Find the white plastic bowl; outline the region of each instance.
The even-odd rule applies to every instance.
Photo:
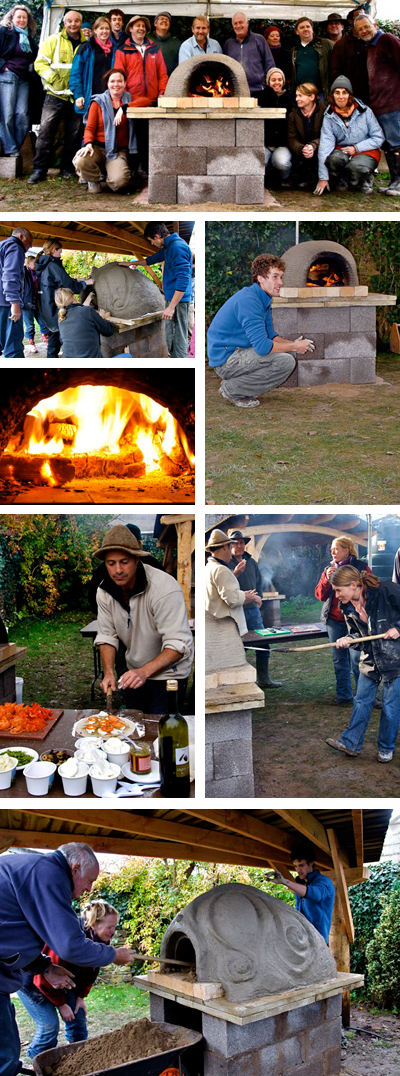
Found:
[[[83,762],[87,765],[89,769],[94,763],[94,759],[88,759],[85,755],[84,748],[80,748],[74,752],[74,757],[78,760]],[[104,750],[96,747],[95,749],[98,753],[97,757],[106,760],[107,756]]]
[[[58,772],[62,779],[64,794],[67,796],[80,796],[85,794],[87,786],[87,780],[89,772],[89,767],[87,763],[81,762],[84,772],[76,776],[72,777],[65,776],[63,773],[63,762],[59,767]]]
[[[30,795],[39,796],[47,795],[54,779],[54,775],[57,768],[55,763],[48,762],[39,760],[28,764],[23,771],[26,780],[27,790]]]
[[[9,769],[5,771],[0,772],[0,789],[5,789],[10,788],[13,780],[14,780],[17,768],[17,760],[13,757],[11,751],[9,756],[13,761],[13,766]]]
[[[23,752],[30,757],[30,761],[36,761],[39,757],[38,752],[22,744],[15,744],[12,749],[11,748],[1,748],[0,754],[8,753],[10,756],[15,757],[15,752]],[[17,760],[17,772],[22,771],[30,762],[26,762],[20,765]]]
[[[124,764],[128,762],[130,758],[130,745],[124,742],[125,750],[119,753],[107,750],[106,754],[109,762],[118,765],[121,769]]]
[[[109,763],[110,767],[113,771],[113,776],[97,778],[92,774],[92,767],[89,771],[90,774],[93,792],[95,796],[100,797],[106,792],[114,792],[116,789],[118,777],[120,776],[121,770],[120,766],[115,764]]]

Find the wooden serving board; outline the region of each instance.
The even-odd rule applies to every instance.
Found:
[[[0,730],[0,740],[14,740],[43,741],[59,719],[63,713],[63,709],[53,709],[45,707],[47,709],[51,709],[52,716],[51,720],[47,721],[44,729],[40,732],[12,733]]]

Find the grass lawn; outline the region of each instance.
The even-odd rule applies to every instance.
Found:
[[[359,504],[397,503],[400,497],[400,357],[391,353],[380,353],[377,360],[377,375],[385,380],[385,384],[369,385],[330,384],[305,388],[279,388],[263,396],[257,410],[241,410],[223,400],[218,393],[220,381],[210,368],[206,368],[206,504],[352,503],[355,496]]]
[[[94,1037],[120,1027],[131,1020],[139,1018],[149,1014],[149,994],[129,985],[105,985],[100,983],[92,989],[87,1000],[89,1037]],[[31,1065],[31,1061],[26,1052],[26,1047],[32,1040],[36,1025],[17,996],[13,1000],[15,1005],[17,1021],[22,1045],[21,1058],[25,1065]],[[60,1017],[60,1030],[58,1045],[65,1045],[64,1023]]]
[[[265,690],[265,708],[253,710],[253,752],[255,783],[255,797],[302,797],[306,798],[383,797],[397,796],[400,773],[399,753],[391,764],[383,765],[376,761],[376,744],[380,712],[374,709],[361,754],[357,759],[345,756],[327,746],[324,741],[329,735],[337,738],[349,723],[352,708],[332,706],[335,693],[335,681],[331,650],[282,654],[271,645],[270,673],[274,680],[282,681],[282,688]],[[313,623],[321,618],[321,602],[305,602],[303,608],[296,602],[282,602],[282,623]],[[247,660],[255,665],[255,654],[247,650]],[[311,640],[293,644],[299,646],[314,645],[315,641]]]

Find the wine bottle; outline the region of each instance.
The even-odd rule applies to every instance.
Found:
[[[160,772],[161,784],[160,790],[162,795],[168,797],[189,797],[190,789],[188,726],[186,720],[178,711],[178,680],[167,680],[166,684],[168,713],[160,718],[158,730]]]

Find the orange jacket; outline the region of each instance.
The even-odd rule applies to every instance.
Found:
[[[103,118],[101,106],[96,101],[92,101],[89,108],[88,117],[84,133],[84,144],[91,143],[99,143],[104,146],[105,144],[105,134]],[[127,149],[129,140],[128,123],[126,115],[123,115],[122,121],[117,128],[117,146],[118,150]]]
[[[132,98],[144,97],[149,99],[149,104],[154,103],[159,96],[163,95],[168,79],[167,69],[159,45],[147,37],[143,40],[146,48],[143,58],[130,37],[121,48],[117,50],[114,60],[114,67],[123,71],[126,77],[127,83],[126,87]]]

